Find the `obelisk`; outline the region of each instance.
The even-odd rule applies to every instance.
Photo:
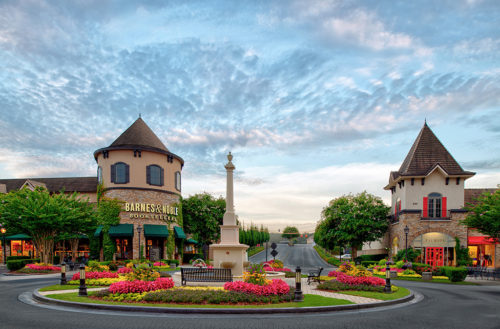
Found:
[[[233,264],[231,268],[233,276],[241,276],[243,273],[243,263],[246,259],[246,251],[249,246],[239,243],[239,227],[236,222],[236,217],[234,207],[233,174],[235,167],[232,161],[233,157],[230,151],[227,157],[228,161],[225,167],[227,173],[226,190],[226,210],[223,219],[223,225],[220,226],[221,230],[221,234],[220,243],[210,246],[213,250],[214,263],[215,267],[220,268],[224,265]]]

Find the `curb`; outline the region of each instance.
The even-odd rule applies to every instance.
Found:
[[[409,302],[415,298],[413,291],[407,296],[399,299],[372,303],[343,305],[295,308],[267,308],[257,309],[259,308],[245,309],[229,308],[225,309],[213,308],[166,308],[145,306],[92,304],[66,301],[49,298],[42,295],[36,290],[32,293],[33,299],[41,303],[67,307],[74,307],[92,310],[105,310],[118,311],[137,312],[160,313],[187,314],[268,314],[291,313],[310,313],[333,312],[351,310],[359,310],[373,308],[384,307]]]

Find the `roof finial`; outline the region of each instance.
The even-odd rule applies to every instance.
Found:
[[[141,118],[141,113],[139,113],[139,118]]]

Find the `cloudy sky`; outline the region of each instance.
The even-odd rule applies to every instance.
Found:
[[[466,187],[494,187],[500,183],[500,3],[496,1],[451,0],[447,1],[271,1],[80,1],[0,0],[0,178],[89,176],[97,174],[92,152],[113,142],[140,114],[172,152],[184,158],[183,196],[205,191],[218,195],[225,195],[225,155],[231,149],[237,169],[235,187],[236,210],[243,221],[267,225],[273,230],[293,223],[303,230],[313,228],[323,207],[334,197],[366,190],[389,202],[390,194],[382,189],[388,180],[390,170],[398,169],[425,120],[464,169],[477,172]]]

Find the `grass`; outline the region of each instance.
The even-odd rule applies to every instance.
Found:
[[[146,303],[130,303],[96,300],[85,297],[78,297],[78,293],[74,292],[75,293],[58,294],[48,295],[45,297],[61,300],[74,302],[98,304],[119,305],[129,305],[158,307],[179,308],[273,308],[308,307],[329,306],[354,304],[348,300],[329,298],[317,295],[304,294],[304,302],[294,302],[274,304],[244,305],[230,305],[208,304],[199,305],[191,304],[168,304]],[[92,295],[91,291],[88,295]]]
[[[79,289],[79,285],[65,285],[55,284],[57,285],[53,285],[41,288],[41,289],[38,290],[42,292],[49,291],[55,291],[68,290],[72,290]],[[106,286],[100,286],[90,285],[86,287],[89,288],[106,288]]]
[[[378,292],[366,291],[339,291],[335,293],[337,293],[357,296],[376,299],[383,300],[392,300],[401,298],[409,295],[410,291],[408,289],[401,287],[397,287],[399,288],[397,292],[391,293],[390,294]]]
[[[336,266],[340,266],[341,262],[340,260],[336,258],[333,254],[330,253],[325,249],[317,245],[315,245],[314,248],[320,257],[326,262],[332,265]]]
[[[420,278],[413,278],[409,277],[407,278],[403,277],[399,277],[397,278],[391,278],[391,280],[412,281],[422,282],[431,283],[442,283],[446,284],[463,285],[480,285],[477,283],[464,281],[458,282],[453,282],[448,279],[433,279],[430,281],[425,281]],[[373,275],[384,279],[385,279],[385,276],[381,275]]]
[[[264,250],[266,248],[263,246],[259,246],[261,247],[251,247],[249,251],[248,252],[248,257],[250,257]]]

